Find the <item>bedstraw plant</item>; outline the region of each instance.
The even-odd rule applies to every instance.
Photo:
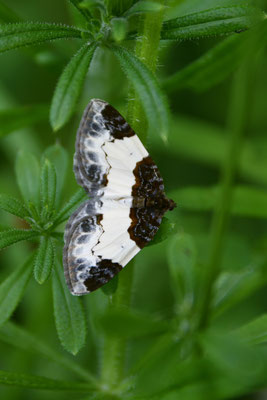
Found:
[[[0,204],[1,213],[0,250],[12,246],[1,253],[0,310],[0,337],[2,357],[0,380],[4,399],[47,399],[54,390],[58,399],[74,396],[78,399],[167,400],[232,399],[259,393],[267,385],[267,318],[264,294],[267,284],[266,229],[267,207],[266,115],[261,85],[262,65],[266,65],[267,25],[264,2],[192,0],[71,0],[56,6],[51,2],[40,4],[39,11],[50,8],[48,14],[63,22],[28,22],[22,5],[0,1],[0,52],[18,51],[1,55],[0,133],[2,166]],[[167,214],[154,241],[107,285],[82,299],[71,295],[65,283],[62,264],[63,231],[67,219],[88,195],[75,183],[71,169],[76,129],[84,107],[91,97],[103,97],[121,111],[162,169],[169,196],[177,202],[178,209]],[[13,97],[11,88],[13,75],[17,86]],[[23,106],[18,106],[16,97],[23,100]]]

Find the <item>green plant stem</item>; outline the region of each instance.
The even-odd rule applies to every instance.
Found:
[[[164,9],[157,13],[147,14],[143,20],[140,20],[140,24],[138,33],[138,37],[135,52],[136,56],[155,74],[157,63],[160,38],[160,33],[162,25]],[[143,113],[141,104],[133,88],[130,88],[129,93],[129,98],[127,118],[129,122],[137,133],[142,142],[146,144],[147,134],[147,122]],[[158,3],[164,4],[165,0],[157,0]]]
[[[221,192],[217,207],[214,214],[211,230],[211,248],[208,262],[205,274],[205,279],[203,287],[201,309],[199,325],[199,329],[204,329],[208,324],[210,312],[210,307],[212,296],[213,285],[220,271],[224,241],[224,235],[229,221],[234,181],[236,175],[242,141],[242,137],[244,133],[247,120],[249,99],[250,63],[246,60],[237,73],[234,79],[229,111],[228,129],[229,135],[228,150],[222,167]]]
[[[160,36],[160,34],[163,18],[163,10],[158,13],[147,14],[140,25],[138,34],[140,38],[137,43],[135,53],[138,58],[154,73],[156,69]],[[127,344],[125,340],[118,338],[112,338],[106,337],[103,352],[102,381],[106,385],[111,389],[116,389],[124,377],[124,373],[126,352],[126,348]],[[110,307],[126,307],[130,306],[134,271],[134,261],[131,261],[127,266],[120,274],[118,288],[116,292],[112,297]],[[127,116],[128,121],[139,136],[142,141],[146,142],[147,133],[145,128],[146,124],[145,118],[141,106],[140,102],[132,88],[129,92],[129,100]],[[164,0],[158,0],[159,3],[164,4]]]

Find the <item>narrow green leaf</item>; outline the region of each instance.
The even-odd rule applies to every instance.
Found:
[[[81,47],[77,53],[72,58],[64,70],[59,80],[54,93],[51,106],[50,117],[51,125],[55,131],[59,129],[68,122],[75,110],[76,105],[82,90],[83,85],[93,56],[97,46],[96,42],[89,44],[87,43]]]
[[[56,268],[60,266],[58,265],[54,270],[53,279],[53,291],[54,313],[57,332],[62,345],[66,350],[75,355],[85,343],[86,333],[86,326],[84,312],[79,298],[71,295],[68,289],[63,276],[63,269]]]
[[[166,141],[169,128],[169,119],[167,103],[165,97],[160,88],[154,76],[138,58],[126,49],[118,46],[110,47],[118,59],[122,68],[131,84],[132,84],[137,94],[144,109],[149,125],[150,131],[155,134],[158,133]]]
[[[54,167],[48,159],[44,159],[41,170],[41,175],[40,190],[42,206],[42,211],[48,210],[46,211],[50,212],[53,211],[54,206],[56,197],[56,172]]]
[[[242,301],[265,285],[267,281],[267,278],[265,272],[265,268],[259,268],[258,266],[252,265],[238,272],[226,272],[220,275],[218,279],[215,284],[213,301],[212,302],[212,318],[215,318],[219,316],[223,313]]]
[[[40,244],[36,255],[34,263],[34,276],[36,280],[39,284],[43,284],[49,277],[54,266],[54,259],[55,255],[54,246],[52,241],[51,238],[44,236],[46,237],[41,237],[40,242]]]
[[[60,212],[57,216],[54,222],[54,226],[56,226],[65,221],[66,221],[73,212],[78,206],[79,205],[89,197],[85,193],[84,189],[78,189],[77,191],[71,198],[62,208]]]
[[[18,268],[13,272],[1,283],[0,288],[0,326],[6,322],[10,317],[14,311],[22,297],[26,288],[26,286],[30,278],[32,270],[32,255],[28,260],[28,261]]]
[[[28,216],[29,212],[28,211],[22,202],[8,195],[2,194],[0,194],[0,209],[2,209],[6,211],[23,219],[24,219],[24,217]]]
[[[20,19],[14,11],[1,1],[0,2],[0,23],[16,22],[20,21]]]
[[[39,163],[36,157],[32,154],[24,151],[20,151],[17,157],[15,167],[17,182],[19,186],[21,193],[23,197],[27,203],[34,203],[37,208],[39,207],[39,198],[40,194],[39,187],[39,178],[40,170]]]
[[[206,123],[199,119],[194,120],[180,116],[176,116],[173,120],[171,127],[172,134],[169,138],[167,157],[173,156],[177,157],[178,155],[183,158],[194,160],[202,164],[217,168],[221,168],[221,164],[225,157],[227,146],[228,137],[223,129],[217,125]],[[251,141],[246,141],[242,147],[238,169],[241,176],[251,181],[263,184],[267,184],[267,160],[264,152],[259,151],[259,144],[255,140]],[[174,198],[179,205],[179,198]]]
[[[196,279],[196,265],[197,257],[195,244],[192,235],[181,233],[174,236],[171,240],[168,247],[168,261],[170,273],[170,283],[175,297],[180,307],[191,307],[194,300],[194,291]]]
[[[199,58],[191,63],[187,66],[164,80],[162,87],[171,93],[182,88],[189,88],[199,92],[205,91],[221,82],[229,76],[234,71],[238,68],[244,58],[247,54],[248,48],[247,44],[251,37],[251,34],[257,36],[257,49],[254,45],[254,52],[253,56],[255,56],[255,52],[259,50],[264,44],[264,37],[266,36],[267,24],[261,24],[259,29],[228,37],[217,45],[209,50]]]
[[[92,17],[89,11],[90,10],[85,9],[81,7],[80,6],[81,0],[69,0],[69,1],[84,18],[89,22]]]
[[[45,159],[46,158],[54,165],[56,172],[56,183],[57,181],[56,190],[56,206],[58,206],[61,198],[64,185],[67,171],[68,163],[68,154],[66,150],[60,145],[58,143],[54,145],[47,148],[43,155]]]
[[[247,342],[254,345],[257,344],[266,343],[267,341],[267,314],[264,314],[259,317],[251,321],[237,329],[236,332],[243,339]]]
[[[15,323],[8,321],[0,328],[0,341],[15,347],[18,349],[33,353],[46,358],[63,367],[75,373],[83,379],[90,381],[95,381],[95,378],[91,374],[72,359],[68,357],[53,349],[40,339],[22,327],[15,324]]]
[[[61,381],[39,376],[26,374],[17,373],[0,370],[0,384],[15,387],[22,387],[34,389],[47,390],[62,390],[71,391],[84,392],[89,393],[95,390],[95,387],[87,383],[83,383],[67,381]]]
[[[198,38],[202,37],[215,36],[238,32],[248,29],[256,23],[263,19],[263,13],[253,7],[243,6],[231,6],[227,7],[218,7],[183,16],[170,20],[164,22],[161,37],[163,39],[181,40]]]
[[[132,338],[143,337],[149,335],[161,334],[166,331],[171,330],[171,326],[168,322],[140,313],[124,309],[114,309],[112,310],[108,310],[104,315],[100,316],[97,322],[98,326],[109,336],[113,336],[123,338]]]
[[[0,234],[0,249],[2,249],[11,245],[17,242],[25,240],[29,240],[39,235],[39,233],[32,230],[11,229],[7,229],[9,230],[1,231]]]
[[[231,209],[232,215],[256,218],[267,218],[267,191],[249,186],[239,185],[234,188]],[[220,194],[220,188],[216,186],[211,187],[189,187],[171,192],[171,196],[178,201],[182,209],[198,211],[212,211],[217,204]]]
[[[0,52],[4,52],[10,50],[24,46],[31,45],[55,39],[66,38],[82,38],[82,31],[76,28],[69,26],[57,24],[41,23],[26,23],[12,23],[8,24],[0,25]]]
[[[137,14],[161,11],[163,7],[165,6],[161,4],[153,1],[145,1],[141,0],[137,2],[123,14],[127,18]]]
[[[238,336],[228,331],[222,332],[224,331],[207,330],[200,337],[200,342],[207,358],[218,368],[220,368],[222,374],[231,377],[235,381],[242,381],[246,380],[245,386],[254,383],[255,379],[257,380],[263,366],[260,356],[260,351],[244,342],[242,342]]]
[[[4,110],[0,110],[0,137],[8,134],[14,131],[22,129],[22,128],[31,126],[37,122],[40,122],[48,120],[49,110],[47,105],[35,105],[33,106],[28,106]]]

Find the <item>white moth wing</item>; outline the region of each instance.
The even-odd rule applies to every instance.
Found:
[[[146,150],[137,136],[119,113],[106,103],[100,100],[91,100],[85,111],[76,137],[76,149],[74,157],[74,169],[76,180],[87,192],[92,198],[82,205],[71,217],[65,229],[65,242],[63,258],[66,280],[73,295],[80,295],[89,293],[106,283],[126,265],[141,249],[136,244],[130,237],[128,230],[131,225],[130,210],[132,206],[132,188],[135,183],[133,171],[137,163],[149,154]]]

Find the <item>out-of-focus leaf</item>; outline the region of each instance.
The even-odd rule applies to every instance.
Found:
[[[142,394],[147,399],[157,399],[160,392],[160,400],[163,396],[163,394],[169,392],[170,388],[179,387],[181,388],[186,387],[191,383],[198,381],[205,376],[214,379],[214,368],[211,372],[206,360],[192,358],[183,361],[181,350],[182,344],[175,340],[174,336],[167,334],[162,336],[155,342],[154,351],[144,364],[141,364],[136,371],[136,375],[134,380],[135,384],[135,391],[138,396],[136,397],[143,399]]]
[[[215,284],[214,292],[214,296],[212,304],[212,316],[213,318],[218,316],[241,301],[266,284],[267,278],[264,271],[261,270],[261,268],[251,266],[239,272],[230,273],[228,272],[221,274]]]
[[[154,76],[142,62],[133,54],[125,48],[114,46],[111,49],[119,60],[120,64],[128,79],[133,86],[137,94],[144,109],[145,114],[147,118],[151,132],[158,133],[162,138],[166,140],[169,128],[169,114],[166,100]]]
[[[2,249],[20,241],[27,240],[31,239],[39,235],[39,233],[32,230],[28,230],[14,229],[13,228],[0,232],[0,249]]]
[[[60,77],[53,96],[50,113],[50,119],[52,127],[56,131],[68,122],[75,110],[76,105],[82,90],[83,85],[92,59],[97,46],[95,42],[90,44],[86,43],[79,50],[72,58],[64,70]]]
[[[51,238],[44,236],[46,237],[41,237],[40,242],[39,248],[38,248],[34,263],[34,276],[36,280],[39,284],[43,284],[49,277],[53,268],[54,264],[54,259],[55,255],[54,246],[52,241]]]
[[[168,156],[173,155],[176,157],[178,155],[183,158],[189,158],[204,164],[215,166],[220,168],[221,164],[225,157],[227,146],[227,136],[224,130],[217,126],[205,123],[200,120],[193,120],[180,116],[175,118],[171,127],[172,135],[170,135],[168,145]],[[267,184],[267,160],[264,152],[260,151],[259,146],[253,142],[246,141],[240,150],[240,159],[238,167],[241,176],[256,182]]]
[[[71,198],[62,208],[60,212],[57,216],[54,222],[54,225],[58,225],[68,219],[70,215],[74,212],[81,203],[87,199],[88,199],[88,197],[85,193],[84,189],[78,189],[77,191]]]
[[[18,268],[13,272],[1,283],[0,288],[0,326],[6,322],[10,317],[14,311],[17,306],[23,295],[32,272],[32,257],[30,257],[28,261]]]
[[[56,172],[56,205],[58,206],[62,192],[65,181],[67,171],[68,163],[68,156],[67,152],[61,145],[57,144],[54,145],[47,148],[43,155],[45,159],[46,158],[54,165]]]
[[[158,231],[155,236],[151,242],[149,242],[147,246],[151,246],[157,244],[158,244],[172,236],[177,232],[177,227],[175,221],[165,217],[163,217],[160,227]]]
[[[108,311],[98,319],[98,324],[101,329],[105,331],[106,335],[111,336],[118,336],[121,338],[130,338],[143,337],[149,335],[153,335],[162,333],[171,329],[170,323],[152,317],[141,313],[139,313],[124,309],[114,309]]]
[[[24,46],[31,45],[48,41],[55,39],[66,38],[82,38],[82,31],[76,28],[69,26],[57,24],[41,23],[26,23],[21,23],[8,24],[0,25],[0,52],[2,52],[10,50]]]
[[[249,6],[235,5],[236,6],[223,7],[219,7],[175,18],[164,22],[161,34],[161,39],[181,40],[205,37],[221,35],[247,30],[249,28],[259,21],[263,19],[263,13],[257,9]]]
[[[85,343],[86,333],[85,315],[79,298],[71,295],[68,289],[63,276],[63,270],[59,270],[59,265],[58,264],[54,270],[53,279],[53,291],[54,313],[57,332],[62,346],[75,356]]]
[[[1,1],[0,2],[0,23],[16,22],[20,21],[20,19],[15,12],[11,9],[5,4]]]
[[[25,127],[31,126],[37,122],[45,121],[48,120],[49,110],[48,105],[36,105],[32,106],[22,107],[4,110],[0,110],[0,137],[8,134],[16,130],[19,130]]]
[[[26,330],[10,321],[4,324],[0,329],[0,341],[1,341],[22,350],[37,354],[41,356],[49,359],[67,369],[75,373],[82,378],[88,381],[93,380],[89,372],[84,369],[72,359],[69,358],[54,350],[41,340]]]
[[[81,0],[69,0],[69,1],[85,19],[85,20],[90,21],[90,20],[92,17],[88,9],[84,8],[80,6]]]
[[[204,91],[214,86],[222,81],[234,71],[242,61],[245,47],[245,42],[244,34],[240,35],[232,36],[223,40],[217,45],[209,50],[203,55],[195,61],[164,80],[162,87],[170,93],[183,88],[189,88],[198,91]]]
[[[39,187],[40,177],[40,168],[39,163],[36,157],[32,154],[25,151],[20,151],[17,157],[15,167],[17,182],[19,186],[21,193],[27,203],[34,203],[37,208],[39,207],[40,193]]]
[[[56,172],[54,167],[48,159],[44,159],[41,169],[41,176],[40,174],[41,179],[40,188],[42,208],[42,214],[45,214],[49,212],[53,211],[56,197]]]
[[[169,92],[173,92],[182,88],[190,88],[199,92],[207,90],[221,82],[231,74],[241,64],[245,57],[248,57],[248,50],[253,58],[264,44],[264,38],[266,37],[267,27],[266,21],[253,30],[237,35],[231,36],[222,41],[217,45],[209,50],[199,58],[187,66],[166,79],[163,83],[163,87]],[[248,46],[252,38],[258,46]]]
[[[266,343],[267,341],[267,314],[264,314],[259,317],[255,319],[244,325],[238,329],[236,331],[239,336],[246,341],[251,344],[257,344]]]
[[[126,19],[124,18],[113,18],[111,21],[111,28],[112,36],[116,42],[120,42],[120,41],[124,40],[125,37],[127,33],[128,23]]]
[[[2,194],[0,194],[0,209],[2,209],[6,211],[23,219],[26,215],[27,217],[29,213],[28,211],[22,202],[8,195]]]
[[[105,295],[109,296],[113,295],[116,291],[118,286],[118,279],[119,279],[118,275],[115,275],[109,282],[101,287],[101,289]]]
[[[39,376],[11,372],[0,370],[0,384],[15,387],[22,387],[34,389],[49,390],[60,390],[83,392],[89,393],[95,390],[95,387],[88,383],[84,383],[67,381],[61,381]]]
[[[267,218],[267,191],[266,191],[248,186],[241,186],[241,185],[234,188],[231,209],[231,213],[234,215],[248,217]],[[189,187],[174,191],[169,195],[178,201],[182,209],[185,209],[199,211],[208,211],[213,210],[217,203],[220,193],[219,187],[215,186],[211,187]]]
[[[134,15],[144,13],[161,11],[164,6],[164,5],[161,4],[156,2],[150,1],[145,1],[141,0],[137,2],[130,8],[124,13],[124,16],[128,18]]]
[[[88,11],[92,14],[94,14],[95,10],[99,10],[100,12],[104,14],[106,13],[106,9],[105,4],[102,0],[83,0],[79,3],[79,7],[82,9],[90,10]]]
[[[168,261],[170,273],[170,283],[175,297],[178,304],[189,307],[191,306],[194,299],[194,289],[196,277],[196,263],[197,259],[196,248],[193,237],[188,234],[182,233],[176,235],[172,238],[168,247]]]
[[[259,377],[263,371],[263,364],[260,355],[260,350],[247,344],[240,340],[239,336],[228,332],[218,332],[210,330],[202,334],[200,338],[200,342],[203,347],[206,357],[212,361],[212,363],[221,370],[223,376],[229,377],[233,381],[242,383],[243,381],[246,388],[258,381]]]

